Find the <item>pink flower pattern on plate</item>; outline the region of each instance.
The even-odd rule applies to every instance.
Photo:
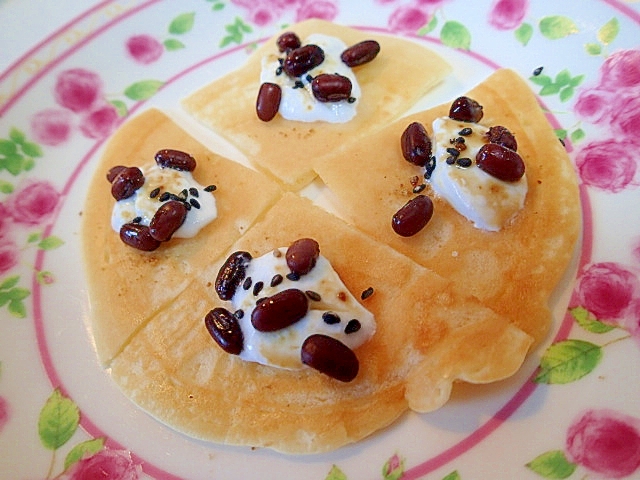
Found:
[[[628,476],[640,470],[640,419],[635,418],[609,409],[587,411],[576,418],[567,431],[566,444],[567,453],[572,461],[608,478],[620,478]]]
[[[100,78],[96,73],[84,69],[77,68],[64,71],[58,76],[54,90],[54,96],[57,103],[62,106],[76,113],[83,112],[90,110],[102,95],[102,82]]]
[[[101,139],[112,133],[119,122],[119,116],[115,107],[104,100],[103,85],[100,76],[94,72],[80,68],[74,68],[63,71],[58,75],[54,89],[54,98],[57,104],[65,109],[50,108],[37,112],[31,117],[31,130],[36,140],[46,145],[53,146],[61,145],[70,138],[73,127],[73,114],[78,115],[79,130],[85,136],[92,139]],[[148,52],[144,53],[140,49],[140,59],[145,61],[150,60],[152,54]]]
[[[146,65],[154,62],[160,58],[164,51],[163,45],[155,38],[149,35],[143,34],[130,37],[125,44],[128,54],[137,62],[141,64]]]
[[[50,146],[57,146],[67,141],[71,135],[72,129],[72,121],[73,115],[67,110],[55,108],[49,108],[36,113],[31,120],[31,130],[37,142]]]
[[[60,194],[52,184],[46,181],[29,181],[7,198],[6,205],[8,212],[16,223],[33,226],[43,224],[52,217],[60,201]]]
[[[528,0],[496,0],[490,8],[488,16],[488,21],[490,25],[499,30],[512,30],[520,26],[525,17],[528,10],[529,4]]]
[[[388,19],[388,28],[393,32],[401,34],[411,34],[416,32],[427,25],[432,18],[436,10],[449,0],[415,0],[411,2],[399,5],[392,11]]]
[[[585,184],[614,194],[626,188],[640,185],[638,163],[634,154],[640,144],[637,133],[637,126],[640,122],[640,49],[628,49],[616,52],[609,56],[601,66],[599,81],[594,85],[579,92],[573,109],[578,117],[585,121],[602,127],[608,134],[583,146],[576,155],[576,163],[581,177]]]
[[[83,134],[88,138],[99,139],[104,138],[113,132],[117,126],[120,120],[120,118],[115,107],[109,104],[105,104],[97,108],[96,108],[83,117],[80,129]]]
[[[83,459],[72,465],[70,469],[63,474],[60,478],[66,480],[93,480],[97,479],[112,480],[137,480],[142,474],[142,468],[132,460],[130,452],[121,450],[111,450],[106,448],[91,456]]]
[[[420,8],[416,5],[403,5],[394,10],[390,17],[388,22],[390,30],[397,33],[414,33],[427,24],[430,18],[428,13]]]
[[[12,240],[0,238],[0,275],[5,273],[9,271],[19,264],[19,254],[20,252],[18,246]]]
[[[0,396],[0,434],[9,420],[10,416],[10,409],[8,403],[4,397]]]
[[[318,1],[310,0],[231,0],[232,3],[246,10],[246,17],[248,21],[260,27],[264,27],[275,23],[287,12],[294,12],[296,22],[312,18],[317,18],[330,21],[334,19],[338,13],[338,8],[335,0],[322,0]]]
[[[629,145],[612,139],[592,141],[578,151],[575,158],[575,164],[581,179],[587,185],[612,193],[620,192],[629,186],[637,184],[635,180],[638,169],[637,161],[629,147]]]
[[[590,265],[580,277],[577,289],[577,293],[580,304],[600,320],[614,322],[619,321],[626,314],[634,299],[640,298],[640,283],[635,274],[620,264],[612,262],[603,262]]]

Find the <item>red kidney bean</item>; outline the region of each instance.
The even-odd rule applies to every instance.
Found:
[[[146,251],[152,251],[158,248],[162,244],[150,235],[149,228],[145,225],[134,223],[125,223],[120,229],[119,235],[121,240],[128,245],[139,250]]]
[[[184,222],[187,216],[188,210],[183,202],[175,200],[171,200],[161,205],[155,213],[149,224],[150,233],[153,238],[161,242],[170,240],[172,236],[180,227]]]
[[[370,62],[377,56],[380,51],[380,46],[378,42],[374,40],[365,40],[349,47],[341,53],[341,59],[347,66],[352,67],[358,66]]]
[[[476,165],[485,172],[501,180],[508,182],[516,182],[525,174],[525,166],[524,162],[518,153],[499,144],[490,143],[482,146],[476,156]]]
[[[244,339],[242,331],[237,318],[225,308],[218,307],[213,309],[206,315],[204,320],[207,330],[219,346],[226,352],[230,354],[239,355],[243,349],[244,345]]]
[[[293,32],[285,32],[279,36],[276,42],[277,47],[280,52],[286,52],[300,47],[301,43],[300,38]]]
[[[324,62],[324,51],[317,45],[310,44],[294,49],[288,53],[282,65],[284,72],[291,77],[298,77]]]
[[[472,122],[477,123],[483,118],[483,108],[477,101],[465,96],[461,96],[454,100],[451,105],[449,115],[451,119],[467,122]]]
[[[335,102],[350,99],[352,88],[352,82],[348,77],[337,74],[328,74],[324,73],[317,76],[311,81],[312,92],[315,98],[321,102]]]
[[[189,154],[182,151],[171,149],[162,149],[156,153],[155,160],[158,165],[163,168],[170,168],[182,171],[193,171],[196,167],[196,160]]]
[[[285,257],[287,265],[292,272],[298,275],[304,275],[310,272],[314,267],[320,252],[319,244],[314,240],[310,238],[303,238],[295,241],[288,247]]]
[[[432,143],[424,126],[418,122],[413,122],[407,126],[401,136],[401,148],[403,156],[407,161],[415,165],[423,167],[429,162],[432,155]]]
[[[506,127],[500,126],[492,126],[487,133],[487,138],[489,142],[501,145],[506,148],[517,151],[517,144],[516,140],[514,136]]]
[[[259,119],[266,122],[272,120],[278,112],[281,100],[282,93],[279,85],[269,82],[261,83],[256,102],[256,112]]]
[[[333,378],[343,382],[350,382],[357,376],[359,369],[359,362],[354,352],[348,347],[340,341],[328,336],[320,334],[315,334],[308,337],[303,343],[301,350],[301,359],[303,363]]]
[[[107,181],[110,183],[112,183],[118,174],[127,167],[120,165],[113,167],[109,169],[106,175]]]
[[[397,234],[405,237],[409,237],[416,234],[425,227],[430,220],[433,214],[433,204],[431,199],[425,195],[418,195],[408,202],[395,213],[392,219],[392,228]]]
[[[295,323],[301,319],[306,315],[308,308],[308,301],[305,293],[297,289],[287,289],[265,298],[258,302],[251,315],[251,322],[255,329],[262,332],[270,332],[279,330],[287,327]]]
[[[136,167],[127,167],[120,170],[113,180],[111,187],[111,195],[118,201],[128,198],[135,194],[135,191],[143,185],[145,180],[142,171]]]
[[[247,252],[243,251],[237,251],[230,255],[220,269],[215,280],[215,289],[220,299],[224,301],[231,300],[234,295],[237,288],[245,278],[247,266],[253,257]]]

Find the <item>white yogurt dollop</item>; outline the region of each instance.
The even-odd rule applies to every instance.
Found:
[[[143,186],[136,191],[131,197],[116,202],[112,211],[111,224],[114,231],[119,232],[122,225],[129,223],[138,218],[140,224],[148,226],[156,211],[162,204],[160,198],[163,192],[168,192],[178,195],[184,190],[197,189],[197,197],[190,192],[186,201],[193,199],[199,208],[192,206],[182,226],[173,234],[173,238],[192,238],[205,226],[217,217],[216,201],[213,193],[205,191],[203,186],[194,179],[191,172],[181,171],[171,168],[162,168],[155,163],[142,169],[145,179]],[[160,188],[158,195],[151,199],[151,193],[155,188]]]
[[[286,248],[280,248],[276,253],[270,252],[249,262],[245,278],[251,277],[251,285],[246,290],[241,284],[237,289],[231,301],[236,310],[243,310],[243,316],[238,320],[244,336],[244,346],[239,356],[245,360],[287,369],[300,369],[304,367],[301,361],[301,347],[305,339],[313,334],[323,334],[337,339],[353,350],[371,338],[376,329],[374,316],[358,302],[348,290],[326,258],[320,255],[314,268],[308,274],[300,276],[299,280],[290,280],[286,276],[290,271],[287,265],[285,256]],[[306,315],[291,326],[272,332],[260,332],[251,325],[251,315],[258,299],[271,296],[284,290],[293,288],[306,292],[311,291],[319,294],[320,300],[309,299],[309,307]],[[323,318],[324,312],[330,312],[340,319],[339,323],[329,324]],[[353,320],[359,322],[360,328],[352,333],[345,333],[346,326]],[[274,287],[270,286],[272,279],[277,273],[283,277],[283,281]],[[265,286],[254,295],[254,286],[260,281]]]
[[[313,34],[302,41],[302,45],[315,44],[324,50],[325,58],[324,62],[300,77],[292,78],[283,72],[278,75],[280,65],[279,56],[283,54],[273,53],[265,56],[262,61],[261,82],[275,83],[281,87],[282,94],[279,112],[282,117],[288,120],[294,120],[306,122],[323,121],[331,123],[341,123],[348,122],[356,115],[357,105],[361,96],[361,90],[352,69],[344,64],[340,58],[341,54],[347,47],[339,38],[321,34]],[[308,74],[313,77],[323,73],[338,74],[349,78],[352,84],[352,91],[351,96],[357,100],[351,103],[345,100],[337,102],[319,102],[314,97],[311,88],[311,83],[307,78]],[[296,87],[296,81],[302,82],[303,88]]]
[[[475,163],[476,154],[487,141],[485,135],[489,129],[479,124],[463,122],[444,117],[440,117],[433,122],[433,149],[437,164],[429,180],[435,192],[451,204],[456,211],[471,221],[475,227],[490,231],[498,231],[514,218],[523,207],[528,188],[526,174],[516,182],[502,181],[478,168]],[[462,136],[458,133],[464,128],[472,128],[473,134],[464,137],[466,148],[458,156],[470,158],[473,164],[466,168],[447,164],[447,159],[451,154],[446,150],[453,147],[450,140]]]

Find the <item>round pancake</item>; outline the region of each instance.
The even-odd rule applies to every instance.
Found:
[[[337,198],[335,205],[347,218],[346,222],[295,193],[284,193],[265,176],[208,152],[159,111],[151,111],[126,124],[110,142],[93,182],[84,217],[83,234],[90,290],[92,324],[99,356],[110,365],[112,377],[126,395],[157,419],[193,437],[235,445],[262,446],[289,453],[314,453],[328,451],[359,440],[390,424],[408,408],[422,413],[441,407],[448,399],[454,382],[488,383],[514,375],[535,340],[541,339],[549,324],[548,300],[572,253],[580,223],[576,181],[568,159],[526,85],[512,72],[502,71],[486,80],[469,94],[485,106],[485,121],[506,126],[515,132],[527,169],[529,192],[525,207],[513,224],[500,232],[481,232],[437,198],[435,216],[423,232],[408,239],[389,234],[392,214],[411,196],[410,178],[420,171],[403,160],[399,150],[400,133],[409,122],[418,119],[428,127],[435,116],[446,114],[445,106],[409,117],[365,138],[357,146],[313,159],[312,164]],[[203,318],[210,309],[224,305],[215,294],[213,285],[218,268],[232,251],[246,250],[256,257],[302,237],[313,237],[355,298],[371,286],[375,293],[360,303],[375,315],[378,330],[371,340],[356,350],[361,369],[354,382],[342,383],[309,368],[292,371],[246,362],[221,350],[206,331]],[[201,160],[193,176],[203,184],[216,183],[220,217],[193,239],[173,241],[148,254],[123,245],[108,224],[113,201],[104,174],[113,164],[142,165],[160,148],[182,148]],[[515,97],[504,94],[506,84]]]

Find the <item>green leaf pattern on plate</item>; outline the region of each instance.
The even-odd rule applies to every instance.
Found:
[[[539,29],[543,36],[551,40],[555,40],[567,37],[567,36],[578,33],[578,28],[573,20],[565,16],[557,15],[553,15],[551,16],[547,16],[541,19],[539,23]]]
[[[449,47],[458,49],[469,50],[471,45],[471,35],[468,29],[461,23],[456,21],[451,20],[444,23],[440,33],[440,38],[443,44]]]
[[[553,450],[541,454],[526,465],[531,470],[546,479],[565,479],[572,475],[576,469],[577,465],[569,461],[562,450]]]
[[[78,427],[80,419],[80,412],[76,404],[71,399],[64,397],[57,388],[48,399],[40,413],[38,424],[38,433],[41,441],[44,447],[50,450],[56,450],[63,446],[74,434]]]

